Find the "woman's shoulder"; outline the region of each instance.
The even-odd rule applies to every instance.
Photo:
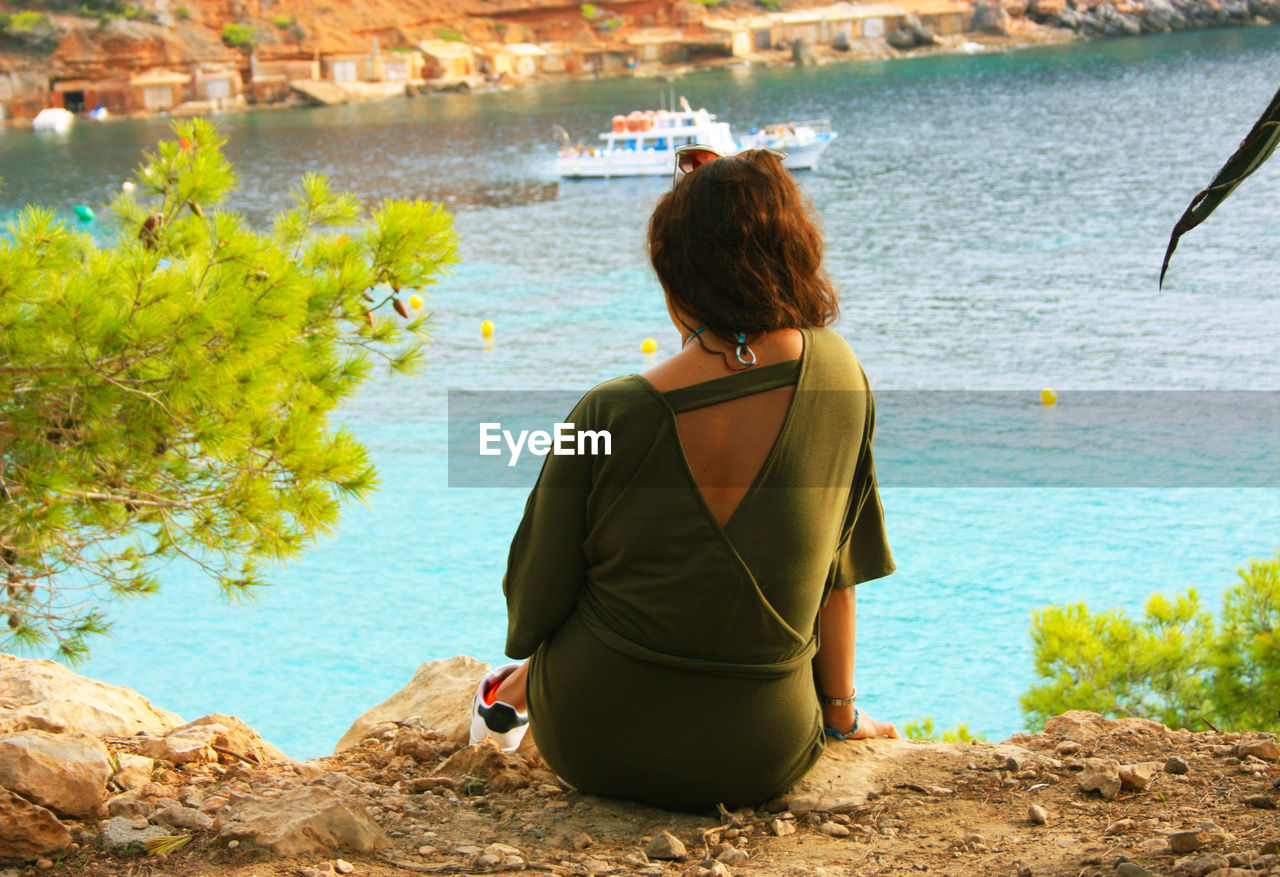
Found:
[[[819,327],[808,330],[814,347],[806,370],[809,380],[831,389],[849,389],[870,390],[865,372],[858,358],[845,338],[830,327]]]
[[[584,394],[573,412],[599,425],[626,420],[660,416],[664,411],[661,400],[650,383],[636,373],[611,379],[593,387]]]

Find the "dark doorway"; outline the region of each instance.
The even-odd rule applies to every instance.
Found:
[[[83,91],[65,91],[63,94],[63,105],[65,109],[73,113],[79,114],[85,112],[85,95]]]

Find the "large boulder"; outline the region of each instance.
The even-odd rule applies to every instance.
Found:
[[[242,761],[252,764],[261,765],[288,760],[285,754],[267,742],[251,727],[239,718],[213,713],[173,730],[163,737],[143,737],[135,741],[138,751],[145,756],[177,765],[192,763],[234,763]]]
[[[182,723],[181,716],[156,707],[131,689],[108,684],[76,674],[62,665],[50,660],[28,660],[0,653],[0,731],[34,729],[56,733],[78,731],[98,737],[131,736],[140,732],[162,735]]]
[[[1226,14],[1228,24],[1240,26],[1250,23],[1252,19],[1248,0],[1219,0],[1221,9]]]
[[[1001,4],[987,0],[979,0],[974,6],[969,31],[1005,35],[1009,34],[1010,16]]]
[[[388,842],[384,833],[359,803],[332,790],[317,785],[296,789],[278,797],[247,798],[235,804],[227,821],[221,830],[220,837],[265,850],[280,856],[297,856],[323,851],[345,851],[368,854],[386,846]]]
[[[102,742],[88,735],[75,733],[55,734],[37,730],[26,730],[0,738],[0,785],[60,814],[83,818],[98,815],[105,799],[106,785],[113,772],[107,751]]]
[[[1136,36],[1141,34],[1143,30],[1141,22],[1136,16],[1121,12],[1109,2],[1105,2],[1098,5],[1093,12],[1094,17],[1099,21],[1104,35],[1109,36]]]
[[[1027,13],[1032,19],[1041,23],[1054,20],[1066,6],[1065,0],[1030,0]]]
[[[466,744],[469,740],[472,704],[477,687],[491,666],[468,656],[460,655],[451,658],[434,660],[420,665],[414,676],[406,686],[359,717],[343,735],[334,750],[334,755],[356,746],[364,739],[376,733],[383,724],[392,731],[391,725],[414,719],[414,727],[435,733],[452,742]],[[527,758],[538,754],[531,734],[526,734],[517,752]]]
[[[1168,0],[1143,0],[1142,24],[1144,29],[1150,32],[1160,32],[1184,30],[1188,28],[1190,23],[1184,14]]]
[[[1264,18],[1272,22],[1276,22],[1280,21],[1280,0],[1248,0],[1248,8],[1253,15]]]
[[[221,760],[225,762],[245,759],[260,764],[287,761],[288,757],[280,750],[262,738],[252,727],[237,717],[220,714],[212,714],[200,718],[172,731],[168,736],[198,736],[208,734],[211,747],[216,747]]]
[[[928,28],[924,26],[916,16],[910,14],[904,17],[902,25],[887,36],[887,41],[894,49],[907,50],[918,47],[936,45],[939,41],[936,35]]]
[[[1079,11],[1067,4],[1057,14],[1053,23],[1058,27],[1064,28],[1083,36],[1090,36],[1101,32],[1100,24],[1089,13]]]
[[[1047,735],[1073,741],[1085,745],[1091,744],[1103,737],[1115,735],[1145,735],[1163,741],[1168,739],[1170,732],[1164,725],[1148,719],[1133,717],[1111,719],[1094,712],[1081,710],[1070,710],[1046,720],[1044,730]]]
[[[464,743],[468,741],[472,701],[480,679],[490,670],[490,665],[465,655],[435,660],[420,665],[413,678],[400,690],[359,717],[342,736],[334,750],[336,754],[356,746],[379,725],[388,722],[402,722],[411,717],[420,717],[428,730],[432,730],[455,742]]]
[[[60,854],[70,846],[72,839],[70,832],[48,809],[32,803],[0,787],[0,861],[12,860],[25,861]]]

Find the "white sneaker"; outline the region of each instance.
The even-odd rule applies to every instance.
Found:
[[[504,753],[515,753],[528,729],[528,714],[515,711],[514,707],[504,702],[496,701],[492,704],[486,704],[484,696],[486,690],[509,675],[522,665],[513,663],[496,669],[485,676],[479,684],[474,698],[469,742],[473,744],[488,738],[494,740]]]

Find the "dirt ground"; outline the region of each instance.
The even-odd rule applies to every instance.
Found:
[[[389,847],[368,856],[340,853],[279,860],[209,832],[196,834],[184,849],[168,855],[118,857],[88,845],[52,866],[12,869],[14,875],[235,877],[343,873],[372,875],[505,873],[688,875],[875,875],[908,872],[1046,877],[1165,874],[1229,876],[1228,864],[1250,869],[1237,874],[1280,874],[1280,768],[1264,735],[1173,732],[1151,723],[1125,725],[1094,717],[1095,721],[1010,740],[1022,750],[988,744],[838,743],[851,763],[875,750],[881,756],[861,795],[866,801],[807,811],[801,797],[778,799],[756,810],[685,815],[581,794],[564,787],[538,760],[502,755],[490,745],[460,747],[420,728],[386,728],[343,755],[299,765],[217,767],[159,772],[156,779],[190,798],[194,787],[216,819],[222,800],[300,784],[322,772],[343,773],[359,787],[358,798],[390,838]],[[1112,801],[1079,788],[1095,758],[1149,766],[1147,788],[1122,788]],[[645,857],[648,841],[666,831],[688,848],[683,861]]]

